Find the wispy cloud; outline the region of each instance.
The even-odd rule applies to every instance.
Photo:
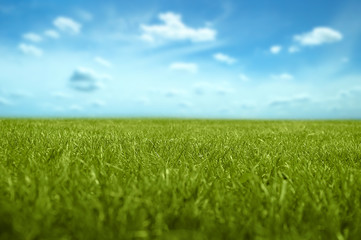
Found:
[[[94,100],[91,102],[91,106],[96,108],[100,108],[106,106],[106,102],[102,100],[99,99],[95,99],[97,100]]]
[[[22,37],[26,40],[37,43],[42,41],[43,40],[41,36],[37,34],[30,32],[29,33],[23,34],[24,35]]]
[[[356,97],[361,99],[361,87],[357,87],[359,86],[346,90],[344,90],[340,91],[339,96],[341,98],[351,98]]]
[[[32,97],[32,94],[26,91],[22,90],[18,89],[20,90],[16,90],[9,93],[11,94],[9,96],[13,99],[20,99]]]
[[[273,54],[277,54],[281,52],[282,48],[283,47],[279,45],[275,45],[270,47],[270,52]]]
[[[95,56],[94,61],[101,65],[105,67],[109,67],[108,68],[112,67],[111,61],[110,63],[108,60],[107,60],[101,57],[96,57]]]
[[[275,75],[271,75],[272,78],[278,80],[290,80],[294,79],[294,76],[288,73],[280,73],[282,74]]]
[[[150,104],[150,100],[149,98],[145,96],[140,96],[142,97],[138,97],[135,102],[138,104],[144,105],[145,106]]]
[[[54,26],[58,28],[60,30],[69,33],[73,34],[77,34],[80,32],[82,25],[71,18],[65,17],[59,16],[61,17],[57,17],[53,22]]]
[[[288,52],[291,53],[295,53],[300,51],[299,47],[295,46],[291,46],[288,48]]]
[[[179,89],[170,89],[166,91],[165,91],[164,95],[167,97],[171,98],[172,97],[180,97],[186,95],[186,91]]]
[[[77,16],[78,14],[79,18],[85,21],[92,21],[93,19],[93,15],[89,12],[85,10],[81,9],[77,11]]]
[[[15,6],[7,5],[0,5],[0,13],[7,14],[9,14],[13,12],[16,8]]]
[[[189,108],[193,106],[193,104],[191,102],[187,101],[181,101],[177,104],[182,108]]]
[[[231,88],[226,86],[216,86],[215,90],[217,94],[222,95],[226,95],[231,93],[235,91]]]
[[[206,94],[206,93],[214,90],[215,88],[213,84],[206,82],[199,82],[195,84],[194,83],[193,89],[194,87],[194,93],[197,95],[202,95]]]
[[[331,43],[340,41],[343,39],[343,35],[338,31],[331,28],[325,27],[317,27],[312,30],[312,31],[297,35],[294,36],[293,39],[300,44],[306,46],[321,45],[327,43]]]
[[[100,88],[104,85],[104,81],[108,80],[111,78],[109,76],[101,74],[96,73],[94,70],[87,68],[80,67],[75,70],[70,78],[70,86],[74,89],[80,91],[89,92],[94,91]]]
[[[21,51],[25,54],[32,55],[38,57],[42,56],[43,55],[43,51],[39,48],[33,45],[22,43],[17,47],[21,50],[19,51]]]
[[[60,35],[57,31],[50,29],[48,31],[47,29],[44,33],[44,35],[50,38],[57,39],[61,36]]]
[[[5,106],[10,105],[10,101],[8,99],[1,97],[0,98],[0,106]]]
[[[74,104],[70,106],[69,109],[73,111],[79,112],[84,110],[85,109],[81,106],[77,104]]]
[[[198,65],[194,63],[180,62],[173,62],[169,67],[171,70],[184,71],[192,73],[196,73],[198,70]]]
[[[341,62],[346,63],[350,62],[349,61],[349,58],[347,57],[342,57],[341,60]]]
[[[311,98],[305,95],[304,96],[300,95],[295,97],[280,99],[271,101],[269,104],[269,106],[274,107],[288,107],[298,105],[303,105],[308,104],[312,101]]]
[[[213,57],[215,60],[229,64],[232,64],[236,62],[236,59],[229,56],[225,54],[221,53],[217,53],[213,55]]]
[[[170,12],[158,14],[158,18],[164,23],[157,25],[148,25],[142,24],[141,29],[143,33],[141,37],[143,40],[150,41],[154,41],[158,38],[168,40],[189,40],[193,42],[202,42],[215,40],[217,32],[213,29],[207,27],[199,28],[193,28],[188,26],[182,22],[182,16],[176,13]]]
[[[59,99],[67,99],[71,97],[66,93],[61,91],[55,91],[57,92],[52,92],[51,95],[52,96]]]
[[[193,88],[196,95],[203,95],[209,93],[215,93],[219,95],[226,95],[235,91],[234,90],[228,83],[217,83],[203,82],[199,82],[195,84],[194,84]]]
[[[246,82],[250,80],[249,77],[244,74],[239,74],[239,79],[244,82]]]

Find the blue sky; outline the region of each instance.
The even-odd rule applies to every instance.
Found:
[[[26,0],[20,1],[0,0],[0,117],[175,117],[222,118],[361,118],[361,1],[326,0],[312,1],[279,0],[271,1],[179,0],[175,1],[135,0],[131,1],[91,0],[84,1]]]

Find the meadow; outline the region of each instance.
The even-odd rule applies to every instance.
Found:
[[[67,119],[63,120],[29,119],[1,119],[0,124],[0,239],[209,239],[330,239],[361,239],[361,121],[274,121],[131,119]]]

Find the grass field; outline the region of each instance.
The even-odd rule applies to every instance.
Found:
[[[361,239],[361,121],[241,121],[195,120],[23,120],[2,119],[0,123],[0,239],[331,239]]]

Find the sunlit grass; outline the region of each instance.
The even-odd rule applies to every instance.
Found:
[[[244,121],[192,120],[134,120],[0,120],[0,239],[340,239],[360,239],[361,233],[361,121]]]

